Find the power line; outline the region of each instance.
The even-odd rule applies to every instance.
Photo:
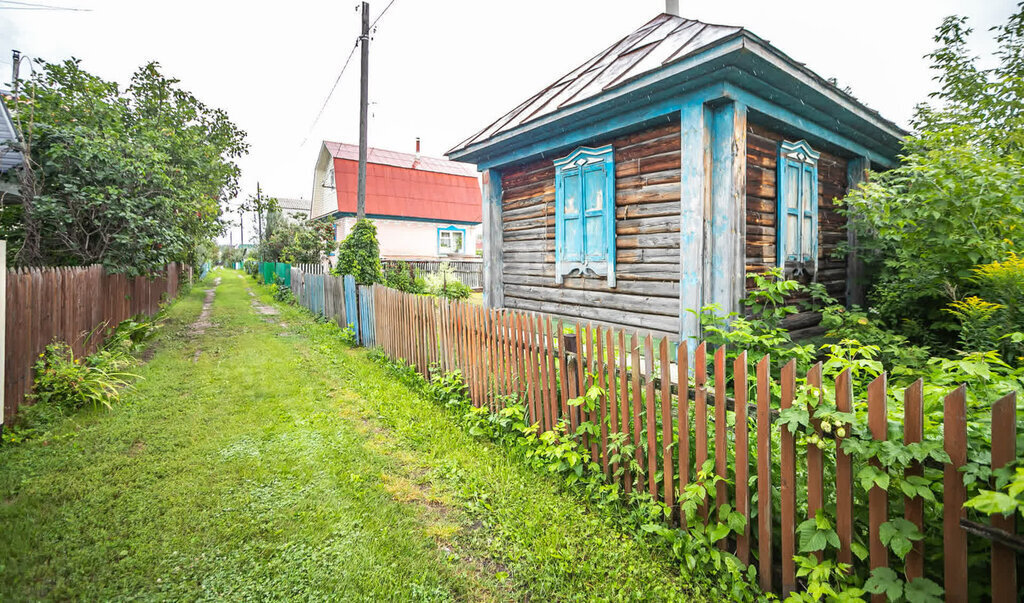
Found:
[[[316,117],[313,121],[309,129],[300,146],[305,145],[310,135],[324,112],[340,81],[359,44],[359,38],[357,38],[353,47],[335,81],[330,91],[324,101]],[[387,12],[395,2],[395,0],[390,0],[381,13],[374,20],[370,26],[370,31],[374,27]]]
[[[393,4],[394,4],[395,0],[391,0],[385,8],[372,23],[370,26],[371,31],[375,27],[377,23],[384,15]]]
[[[349,54],[330,91],[324,101],[306,136],[303,140],[300,146],[304,145],[307,141],[309,136],[325,110],[328,103],[339,83],[350,62],[355,50],[359,43],[358,37]]]
[[[0,10],[35,10],[58,11],[81,12],[91,12],[93,9],[87,9],[59,6],[12,0],[0,0],[0,4],[18,5],[16,6],[0,6]]]

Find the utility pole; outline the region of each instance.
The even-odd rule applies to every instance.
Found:
[[[12,50],[12,92],[16,98],[18,91],[21,54],[19,50]]]
[[[361,62],[360,104],[359,141],[359,157],[357,187],[357,220],[365,219],[366,181],[368,105],[368,75],[369,53],[369,3],[364,1],[362,5],[362,27],[360,40]]]
[[[240,218],[239,224],[240,228],[240,246],[245,244],[244,233],[244,226],[245,206],[244,202],[239,206],[238,210]]]
[[[261,189],[258,181],[257,186],[256,215],[257,219],[258,237],[258,241],[260,252],[260,260],[263,261],[263,248],[262,244],[263,240],[262,227],[262,217],[261,215],[262,211],[261,207],[262,203],[261,196]]]

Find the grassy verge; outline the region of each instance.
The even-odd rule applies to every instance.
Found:
[[[257,314],[248,291],[253,281],[222,270],[208,329],[198,335],[191,329],[202,307],[203,285],[173,306],[151,361],[136,370],[143,378],[112,412],[89,409],[58,425],[51,437],[0,450],[0,595],[5,599],[222,599],[467,600],[687,599],[684,581],[662,553],[619,532],[609,520],[488,443],[469,438],[443,411],[400,384],[362,351],[343,346],[333,325],[318,323],[298,308],[280,307],[277,315]],[[274,305],[257,290],[259,304]]]

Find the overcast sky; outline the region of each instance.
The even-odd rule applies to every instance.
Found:
[[[358,143],[359,62],[357,52],[318,123],[313,123],[359,33],[360,19],[354,0],[267,2],[255,1],[19,0],[19,4],[0,2],[0,81],[9,81],[11,49],[54,62],[74,55],[87,71],[124,83],[138,66],[153,59],[205,103],[223,108],[248,135],[250,154],[241,160],[243,195],[255,192],[257,180],[267,195],[310,199],[313,167],[322,139]],[[422,137],[422,153],[439,156],[548,84],[664,10],[664,0],[514,0],[396,0],[378,24],[371,44],[369,145],[412,153],[416,136]],[[993,50],[987,28],[1006,21],[1016,0],[865,0],[855,3],[796,0],[778,2],[727,0],[704,2],[681,0],[681,15],[707,22],[743,26],[826,78],[833,77],[871,107],[903,126],[934,85],[924,55],[932,49],[934,30],[949,13],[969,16],[975,29],[974,47],[979,55]],[[23,2],[78,8],[90,11],[9,10]],[[373,0],[370,13],[375,19],[389,0]]]

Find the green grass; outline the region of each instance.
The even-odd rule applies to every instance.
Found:
[[[48,437],[0,450],[0,599],[207,599],[456,600],[689,599],[684,581],[663,553],[618,531],[613,522],[493,445],[468,437],[442,410],[402,385],[360,350],[343,346],[333,325],[318,323],[300,309],[282,306],[280,316],[258,316],[245,289],[251,286],[269,306],[270,296],[234,271],[215,271],[220,277],[210,327],[199,337],[189,331],[201,309],[204,285],[173,305],[151,361],[136,370],[143,378],[113,411],[87,410],[58,425]]]

